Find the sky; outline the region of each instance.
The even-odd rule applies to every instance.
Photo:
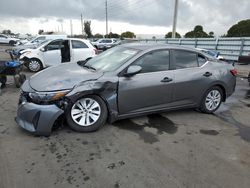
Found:
[[[80,15],[82,14],[84,20],[91,20],[91,26],[93,34],[98,33],[105,34],[106,30],[105,25],[105,0],[16,0],[2,1],[0,8],[0,31],[4,29],[9,29],[15,33],[26,33],[37,34],[39,29],[46,31],[63,31],[69,34],[71,33],[70,26],[70,20],[72,20],[73,30],[73,34],[81,34],[81,26]],[[172,30],[174,0],[107,0],[108,8],[109,31],[119,34],[128,30],[138,34],[151,34],[160,36]],[[250,19],[250,0],[179,0],[177,31],[182,35],[189,31],[193,30],[195,25],[202,25],[207,33],[212,31],[218,36],[225,34],[232,25],[243,19]]]

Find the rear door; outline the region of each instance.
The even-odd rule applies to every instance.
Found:
[[[52,66],[59,65],[61,62],[61,44],[62,40],[55,40],[51,42],[45,46],[45,51],[43,52],[43,56],[44,62],[46,66]]]
[[[173,94],[173,99],[174,105],[193,105],[197,104],[200,100],[204,92],[207,88],[210,83],[212,82],[213,78],[212,72],[208,70],[206,64],[207,60],[204,56],[195,52],[183,50],[172,50],[172,59],[174,63],[174,67],[175,69],[174,73],[175,83]]]
[[[142,71],[138,74],[132,77],[125,77],[123,76],[119,77],[118,97],[118,101],[119,113],[122,114],[136,113],[146,111],[163,108],[172,100],[173,82],[173,72],[169,68],[170,58],[168,50],[157,50],[144,55],[139,59],[135,61],[132,65],[138,65],[142,67]]]
[[[89,46],[82,41],[76,40],[71,40],[72,52],[72,59],[74,62],[86,60],[88,58],[93,56],[92,54],[92,50],[88,47]]]

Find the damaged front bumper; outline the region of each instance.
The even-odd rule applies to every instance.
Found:
[[[19,126],[35,135],[44,136],[49,136],[51,133],[54,123],[58,118],[58,117],[64,113],[64,111],[53,104],[51,105],[40,105],[28,102],[23,102],[18,106],[16,121]]]

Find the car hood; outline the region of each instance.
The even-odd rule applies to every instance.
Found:
[[[31,86],[34,90],[42,92],[51,91],[55,91],[62,90],[71,89],[76,85],[82,82],[84,82],[90,80],[95,80],[99,78],[104,74],[100,72],[91,72],[93,71],[86,69],[88,68],[84,68],[76,63],[66,63],[58,66],[55,66],[44,70],[32,76],[29,81]]]

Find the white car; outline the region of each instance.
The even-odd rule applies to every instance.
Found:
[[[15,44],[20,40],[16,38],[7,37],[9,36],[2,34],[0,34],[0,35],[0,43],[4,44],[8,44],[13,46]]]
[[[27,49],[20,52],[21,54],[19,60],[24,62],[24,63],[31,72],[37,72],[46,67],[51,66],[59,65],[61,63],[68,63],[82,61],[93,57],[97,55],[97,51],[93,45],[87,40],[80,39],[76,39],[70,38],[72,39],[65,39],[63,40],[59,39],[55,40],[51,40],[43,44],[42,44],[35,49]]]
[[[103,38],[105,39],[100,39],[95,42],[92,42],[93,45],[98,49],[103,50],[103,48],[111,48],[113,44],[114,44],[118,41],[115,39]]]
[[[67,35],[38,35],[38,36],[29,41],[28,41],[22,45],[35,45],[42,42],[42,41],[49,40],[62,39],[66,39],[67,37]]]

